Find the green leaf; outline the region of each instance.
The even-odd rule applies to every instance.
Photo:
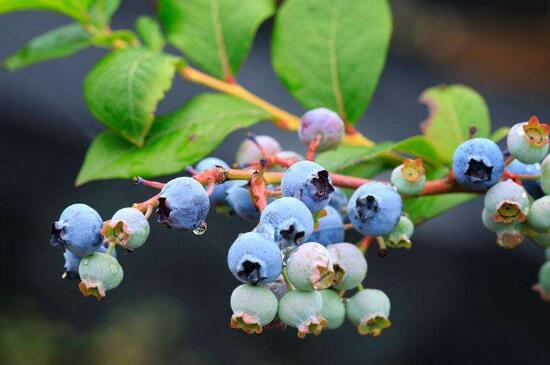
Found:
[[[439,195],[426,196],[415,198],[408,198],[404,199],[404,204],[403,209],[415,224],[419,224],[431,219],[443,213],[448,210],[475,198],[479,196],[478,194],[468,193],[451,193]]]
[[[109,24],[113,15],[117,11],[120,6],[121,0],[92,0],[93,2],[90,7],[90,12],[92,19],[95,24],[102,25],[104,26]]]
[[[371,147],[345,145],[340,145],[337,149],[324,152],[317,156],[316,161],[318,163],[326,169],[335,172],[356,165],[364,161],[367,161],[377,157],[382,153],[390,150],[392,146],[392,142],[384,142]]]
[[[387,0],[286,0],[282,6],[276,19],[272,45],[272,59],[275,71],[297,101],[307,109],[326,107],[336,111],[347,121],[354,122],[358,120],[369,104],[384,66],[390,39],[392,25],[390,9]]]
[[[442,160],[448,163],[452,160],[452,156],[457,146],[469,138],[471,127],[476,127],[476,137],[487,137],[490,132],[490,120],[488,108],[484,100],[481,95],[472,89],[465,86],[456,84],[456,85],[434,87],[427,90],[422,94],[420,100],[428,105],[429,109],[429,118],[422,125],[423,132],[427,139],[435,146]]]
[[[63,26],[38,36],[31,40],[26,46],[7,58],[4,62],[4,66],[11,71],[44,61],[69,56],[89,46],[91,36],[82,28],[80,24],[72,24]]]
[[[136,28],[138,33],[146,46],[154,50],[159,51],[163,49],[165,45],[165,41],[159,26],[157,22],[152,18],[148,16],[142,16],[137,19],[136,24]]]
[[[498,129],[491,134],[490,139],[497,143],[498,142],[507,137],[509,131],[509,127],[502,127]]]
[[[90,147],[76,181],[77,186],[93,180],[115,178],[130,178],[137,175],[148,177],[176,173],[212,152],[227,135],[236,129],[248,127],[258,122],[269,118],[268,114],[255,106],[230,96],[221,94],[203,94],[193,98],[181,109],[170,114],[158,117],[149,134],[143,148],[136,147],[110,131],[104,132],[97,136]]]
[[[424,136],[412,136],[395,144],[391,149],[396,152],[405,154],[415,158],[421,158],[424,162],[429,164],[433,166],[437,166],[441,165],[440,157],[437,151],[431,142],[427,140]]]
[[[159,0],[159,18],[167,33],[168,41],[208,73],[221,79],[231,79],[237,72],[248,54],[256,32],[260,24],[267,18],[273,14],[275,8],[272,0]]]
[[[164,94],[171,86],[177,59],[168,55],[151,51],[143,48],[128,48],[123,50],[111,53],[100,61],[87,76],[84,85],[84,92],[88,106],[96,118],[134,144],[141,146],[153,122],[157,103],[163,98]]]
[[[93,0],[0,0],[0,14],[16,11],[33,10],[44,10],[58,12],[64,14],[82,22],[86,22],[88,19],[88,15],[87,11]]]

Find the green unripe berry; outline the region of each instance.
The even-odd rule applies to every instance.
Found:
[[[543,248],[550,248],[550,232],[546,232],[542,233],[533,231],[528,232],[528,234],[529,240],[531,240],[538,245]]]
[[[299,246],[291,255],[287,267],[288,278],[295,288],[306,291],[325,289],[331,286],[335,275],[330,255],[326,247],[316,242],[309,242]]]
[[[538,199],[532,203],[530,209],[529,213],[527,217],[527,221],[530,227],[540,232],[548,232],[550,228],[550,196],[545,196],[539,199]]]
[[[546,195],[550,195],[550,155],[547,155],[546,157],[541,164],[541,174],[540,181],[541,187],[543,191]]]
[[[362,251],[353,244],[344,242],[342,243],[334,244],[327,246],[331,256],[335,273],[333,287],[339,290],[348,290],[356,287],[365,279],[367,272],[367,262]]]
[[[532,288],[539,293],[542,299],[546,301],[550,301],[550,261],[546,261],[541,267],[539,271],[538,278],[538,283]]]
[[[530,205],[528,194],[522,186],[521,186],[510,179],[499,183],[490,188],[485,195],[484,204],[484,208],[489,215],[495,222],[509,224],[525,221]]]
[[[117,244],[126,249],[131,251],[142,246],[146,241],[150,232],[149,222],[140,210],[130,207],[119,209],[109,221],[105,222],[101,232],[102,234],[108,242]]]
[[[359,334],[366,335],[379,336],[384,329],[390,327],[391,323],[389,320],[390,310],[390,303],[389,299],[385,293],[376,289],[365,289],[356,293],[347,303],[346,310],[349,320],[357,326]]]
[[[94,295],[98,300],[106,296],[106,291],[116,288],[121,282],[123,278],[123,270],[115,257],[104,253],[97,252],[85,257],[81,261],[79,267],[79,275],[81,279],[81,283],[78,285],[84,296]]]
[[[401,216],[399,221],[397,225],[392,232],[385,237],[386,241],[387,248],[403,248],[411,249],[411,241],[410,239],[414,232],[414,224],[409,218],[405,216]]]
[[[262,333],[263,327],[273,321],[277,313],[278,305],[277,299],[271,290],[263,286],[255,286],[248,284],[244,284],[237,287],[233,292],[231,296],[230,303],[233,313],[231,320],[231,328],[240,329],[249,334],[257,333],[258,334]]]
[[[507,137],[507,146],[510,153],[518,160],[526,164],[531,164],[539,162],[548,152],[548,136],[550,128],[547,124],[540,123],[537,118],[533,116],[528,122],[519,123],[514,125],[510,130]]]
[[[507,224],[500,222],[496,222],[493,217],[488,213],[486,209],[483,209],[482,216],[482,222],[485,227],[489,230],[497,234],[497,244],[501,247],[505,248],[512,249],[516,247],[524,241],[524,237],[521,231],[522,225],[521,223],[517,223]]]
[[[426,181],[425,171],[422,165],[422,161],[419,159],[414,160],[410,159],[406,159],[403,164],[398,166],[392,171],[391,178],[391,182],[399,193],[409,195],[417,195],[423,192]]]
[[[303,339],[307,334],[320,335],[323,329],[327,324],[327,320],[322,316],[323,304],[323,300],[321,295],[318,291],[314,291],[304,292],[306,291],[293,290],[284,295],[279,304],[278,315],[281,320],[289,326],[298,329],[297,336]]]
[[[322,317],[326,319],[328,323],[326,327],[328,329],[334,329],[338,328],[343,324],[345,317],[346,311],[341,297],[333,290],[329,289],[319,291],[320,295],[321,294],[323,301]]]

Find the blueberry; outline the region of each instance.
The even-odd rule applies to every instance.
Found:
[[[375,236],[379,236],[387,234],[393,231],[399,220],[402,210],[402,200],[400,196],[391,185],[377,182],[368,182],[357,189],[351,197],[348,203],[348,217],[356,230],[365,235]]]
[[[485,209],[483,209],[482,216],[482,222],[485,227],[491,231],[497,234],[497,244],[501,247],[511,249],[516,247],[524,241],[524,237],[521,231],[522,226],[521,223],[507,223],[497,222],[493,219],[494,215],[490,213]]]
[[[282,267],[282,255],[276,243],[263,234],[255,232],[247,232],[239,236],[230,247],[227,260],[230,271],[238,280],[244,283],[258,284],[262,284],[274,281],[281,275]]]
[[[306,241],[311,236],[314,227],[313,216],[306,206],[300,200],[290,197],[283,197],[272,202],[265,208],[261,215],[259,223],[260,226],[269,225],[273,227],[274,239],[281,249],[298,245]]]
[[[390,303],[389,299],[385,293],[376,289],[365,289],[356,293],[348,302],[346,308],[347,314],[350,321],[356,325],[358,329],[358,333],[362,335],[371,335],[375,337],[379,336],[384,329],[390,327],[391,323],[389,320],[390,308]]]
[[[204,172],[206,170],[213,169],[217,167],[220,167],[225,169],[229,169],[229,165],[224,161],[218,158],[214,157],[208,157],[204,159],[200,161],[199,161],[195,167],[195,170],[200,173],[200,172]]]
[[[458,146],[453,155],[453,169],[456,180],[460,185],[473,190],[484,190],[496,184],[499,180],[504,170],[504,159],[501,151],[497,144],[488,139],[482,138],[476,138],[467,141]]]
[[[541,267],[538,274],[538,283],[532,288],[538,292],[543,300],[550,302],[550,261],[546,261]]]
[[[291,166],[283,175],[281,185],[283,196],[294,197],[300,200],[309,208],[312,213],[319,211],[327,206],[332,192],[334,191],[328,171],[319,165],[311,161],[299,161]]]
[[[180,177],[169,181],[160,192],[158,201],[159,203],[157,213],[160,215],[158,221],[169,228],[188,230],[192,230],[203,225],[207,216],[210,207],[208,195],[201,184],[192,178],[186,177]]]
[[[321,139],[318,149],[320,151],[328,150],[337,146],[341,141],[344,136],[344,123],[338,114],[326,108],[317,108],[307,112],[302,116],[300,126],[298,133],[300,139],[304,144],[309,145],[314,138],[319,135]]]
[[[79,266],[79,274],[82,281],[79,285],[81,292],[86,296],[91,295],[95,296],[98,300],[106,296],[106,291],[116,288],[121,282],[123,278],[123,270],[116,258],[105,253],[97,252],[83,258],[82,259]]]
[[[231,320],[231,328],[240,329],[249,334],[257,333],[261,335],[263,327],[273,321],[277,313],[278,307],[278,302],[276,297],[271,290],[263,286],[255,286],[248,284],[244,284],[237,287],[231,295],[230,303],[233,313]]]
[[[228,181],[220,184],[216,184],[213,191],[210,195],[210,204],[216,206],[220,206],[225,204],[227,202],[225,200],[227,191],[232,184]],[[200,173],[206,170],[213,169],[217,167],[221,167],[225,169],[230,169],[229,165],[224,161],[218,158],[214,157],[207,157],[199,162],[195,167],[195,170]]]
[[[254,142],[249,139],[244,140],[239,147],[236,157],[236,163],[242,166],[253,163],[257,163],[263,157],[262,152]],[[282,150],[280,144],[273,138],[269,136],[265,135],[254,136],[255,140],[267,154],[274,155]]]
[[[357,287],[365,279],[367,272],[367,262],[362,252],[353,244],[344,242],[330,245],[327,248],[330,254],[335,273],[334,282],[334,288],[341,290],[348,290]]]
[[[409,249],[411,248],[411,241],[410,239],[414,232],[414,225],[411,220],[407,217],[402,215],[400,218],[398,223],[394,230],[385,237],[386,241],[387,248],[401,248],[403,247]]]
[[[426,178],[424,168],[420,159],[413,160],[411,159],[406,159],[402,165],[396,167],[392,172],[391,177],[391,181],[399,193],[410,195],[419,195],[424,189]]]
[[[58,221],[52,224],[51,234],[52,234],[50,242],[52,246],[65,248],[74,254],[81,257],[86,256],[96,251],[101,244],[103,239],[101,236],[100,231],[103,225],[103,221],[100,215],[92,208],[84,204],[73,204],[66,208],[62,213]]]
[[[532,164],[541,161],[548,152],[549,146],[549,138],[550,126],[546,124],[541,124],[536,117],[532,117],[528,122],[519,123],[514,125],[509,131],[507,138],[507,146],[510,153],[518,160],[526,164]]]
[[[331,206],[327,206],[325,210],[327,214],[323,217],[318,220],[318,227],[309,238],[310,241],[317,242],[322,244],[326,246],[333,243],[342,242],[344,238],[344,224],[342,219],[339,213]]]
[[[528,194],[522,186],[509,179],[499,183],[490,188],[487,192],[484,199],[484,208],[486,211],[495,222],[508,224],[513,223],[517,223],[525,221],[530,205]]]
[[[307,334],[320,335],[323,329],[327,324],[327,320],[322,317],[323,301],[321,294],[316,291],[305,292],[297,290],[293,290],[284,295],[279,304],[278,315],[281,320],[289,326],[298,329],[297,336],[303,339]]]
[[[344,192],[339,187],[334,187],[334,191],[331,194],[329,201],[329,205],[336,209],[341,216],[343,220],[347,220],[347,210],[348,198]]]
[[[114,214],[110,221],[104,223],[102,233],[106,240],[119,245],[129,251],[131,251],[142,246],[148,238],[150,230],[149,223],[141,211],[135,208],[127,207],[119,210]]]
[[[80,263],[82,258],[74,254],[67,250],[63,254],[65,260],[64,267],[64,272],[62,276],[63,279],[68,279],[72,280],[75,279],[79,279],[79,274],[78,272]],[[97,252],[106,253],[108,248],[103,245],[100,245]],[[113,250],[113,255],[116,259],[116,252],[117,251]]]
[[[550,234],[550,196],[545,196],[533,202],[531,205],[527,219],[529,226],[539,232],[544,233]]]
[[[308,242],[298,247],[291,255],[288,261],[287,270],[288,278],[294,287],[300,290],[307,291],[325,289],[331,286],[334,280],[334,271],[330,254],[326,247],[318,243],[312,242]]]
[[[541,167],[540,163],[529,164],[525,164],[515,159],[506,167],[507,171],[514,174],[527,175],[540,175],[541,171]],[[526,191],[535,199],[541,198],[544,194],[541,188],[540,182],[536,180],[522,180],[522,184]]]
[[[231,184],[227,190],[225,199],[232,211],[240,217],[248,221],[255,222],[260,218],[260,213],[258,209],[253,203],[248,185],[248,181],[244,180],[236,180],[230,182]]]
[[[546,195],[550,195],[550,155],[549,155],[542,161],[541,166],[541,171],[540,184],[543,191]]]
[[[340,327],[343,323],[345,319],[346,312],[345,311],[345,306],[342,301],[342,298],[333,290],[329,289],[319,291],[320,295],[321,294],[323,301],[322,317],[327,320],[327,329],[335,329]]]

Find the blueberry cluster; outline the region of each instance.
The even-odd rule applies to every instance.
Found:
[[[176,178],[164,184],[138,178],[136,182],[161,189],[158,194],[145,202],[118,211],[105,223],[95,210],[85,204],[74,204],[65,209],[52,227],[51,245],[65,248],[65,278],[80,278],[79,287],[84,294],[101,298],[122,281],[123,271],[116,257],[115,246],[130,253],[144,244],[149,236],[149,217],[155,207],[159,223],[168,228],[191,231],[197,235],[205,234],[208,211],[213,207],[254,223],[254,229],[238,236],[228,250],[227,261],[229,270],[241,284],[231,294],[231,327],[250,333],[261,333],[266,328],[295,328],[300,339],[308,334],[319,335],[323,329],[335,329],[342,325],[346,316],[357,327],[359,334],[377,336],[389,326],[390,300],[383,291],[362,287],[368,270],[365,253],[371,242],[377,242],[382,255],[387,249],[410,248],[415,225],[403,211],[403,198],[433,193],[435,183],[428,181],[421,159],[406,159],[392,171],[389,182],[356,179],[340,186],[356,188],[349,195],[336,186],[345,176],[331,173],[322,166],[292,151],[284,151],[276,140],[268,136],[250,136],[239,148],[233,170],[225,161],[210,156],[189,170],[194,176]],[[527,236],[544,247],[550,247],[550,159],[547,155],[549,127],[532,117],[528,122],[516,124],[509,132],[506,151],[502,151],[495,142],[484,138],[473,138],[459,145],[454,153],[451,172],[447,180],[438,182],[438,186],[452,185],[456,191],[482,192],[486,195],[482,219],[484,226],[496,233],[499,246],[514,248]],[[298,137],[309,147],[308,152],[333,148],[343,139],[344,123],[337,114],[323,107],[307,112],[303,117]],[[541,268],[539,282],[535,287],[544,299],[550,299],[550,267],[548,262]],[[346,229],[353,229],[365,237],[356,245],[345,241]]]

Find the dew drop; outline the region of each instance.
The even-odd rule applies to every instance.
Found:
[[[199,236],[200,236],[206,233],[207,229],[207,224],[204,220],[199,226],[192,231],[194,235]]]

